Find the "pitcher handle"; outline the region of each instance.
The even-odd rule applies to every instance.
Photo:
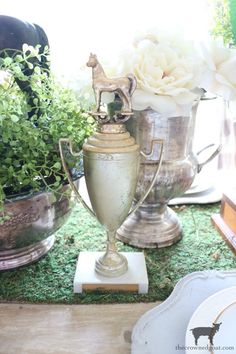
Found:
[[[127,216],[127,217],[129,216],[136,211],[146,198],[150,192],[153,187],[160,169],[163,159],[163,151],[164,141],[161,139],[156,139],[151,141],[151,152],[148,154],[143,153],[145,152],[140,151],[140,154],[146,158],[150,158],[153,154],[154,150],[154,145],[156,144],[160,144],[161,146],[159,162],[155,173],[153,178],[149,186],[141,198],[130,211]]]
[[[218,155],[222,148],[222,146],[223,145],[219,144],[215,151],[211,154],[209,158],[205,159],[207,160],[201,163],[198,163],[197,168],[197,173],[199,173],[204,165],[205,165],[213,159]],[[202,152],[211,147],[217,144],[210,144],[199,151],[197,152],[197,156],[201,154]]]
[[[69,146],[69,150],[72,156],[79,157],[80,157],[82,153],[82,149],[78,152],[74,152],[73,149],[71,140],[67,138],[62,138],[60,139],[59,140],[59,150],[62,163],[62,165],[66,173],[69,183],[77,198],[82,204],[90,213],[92,216],[96,217],[95,213],[94,212],[88,205],[84,200],[77,189],[76,188],[71,177],[69,170],[66,163],[62,147],[64,143],[68,144]]]

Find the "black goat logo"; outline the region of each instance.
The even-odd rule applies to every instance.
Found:
[[[218,333],[220,326],[223,323],[213,323],[213,326],[211,327],[197,327],[193,329],[191,329],[193,335],[195,339],[195,345],[199,344],[198,343],[198,340],[200,336],[208,336],[209,340],[211,345],[213,345],[213,338],[217,331]]]

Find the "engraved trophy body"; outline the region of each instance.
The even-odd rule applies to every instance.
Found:
[[[101,65],[98,61],[96,55],[91,54],[87,66],[92,67],[93,71],[93,87],[96,99],[96,112],[91,113],[98,121],[100,126],[99,130],[83,144],[83,148],[81,152],[75,153],[72,148],[72,142],[68,139],[60,139],[59,145],[63,166],[66,172],[72,188],[79,199],[92,215],[96,217],[100,223],[106,229],[107,235],[107,245],[106,252],[99,257],[95,262],[94,268],[97,275],[108,278],[118,277],[127,272],[129,266],[125,255],[117,252],[115,238],[117,230],[128,216],[138,208],[147,196],[154,184],[161,165],[162,157],[163,142],[159,140],[153,141],[151,155],[155,143],[161,144],[161,151],[159,161],[155,173],[149,186],[137,203],[131,208],[136,189],[139,173],[140,159],[147,157],[140,150],[134,139],[126,129],[123,123],[128,120],[132,114],[131,105],[131,96],[136,86],[136,79],[132,74],[126,77],[110,79],[106,77]],[[92,209],[87,205],[74,185],[66,164],[63,152],[63,143],[69,145],[70,153],[76,156],[83,156],[85,179]],[[115,92],[119,95],[122,102],[122,109],[111,116],[100,110],[101,102],[101,95],[103,91],[111,92]]]

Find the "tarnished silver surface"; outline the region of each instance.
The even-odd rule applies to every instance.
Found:
[[[95,268],[96,272],[107,277],[116,277],[122,275],[127,271],[128,267],[127,259],[117,251],[115,236],[117,228],[123,223],[130,209],[134,197],[139,171],[139,147],[134,140],[122,125],[117,124],[102,125],[101,132],[97,132],[83,144],[83,158],[86,184],[92,207],[92,210],[83,200],[78,191],[75,190],[77,196],[83,204],[98,220],[104,227],[107,233],[107,246],[106,251],[103,256],[96,261]],[[63,166],[68,175],[69,181],[71,181],[64,158],[62,145],[67,142],[71,147],[71,153],[73,154],[72,146],[69,139],[60,139],[59,144]]]
[[[108,245],[106,253],[96,262],[96,271],[100,274],[111,277],[120,275],[126,272],[128,268],[127,260],[124,256],[117,252],[115,244],[115,235],[116,231],[124,221],[130,209],[134,195],[136,187],[139,169],[139,148],[135,143],[129,151],[114,153],[102,151],[97,152],[88,151],[85,146],[83,156],[84,162],[86,183],[91,203],[94,211],[98,220],[105,228],[108,234],[107,241]]]
[[[69,185],[64,185],[59,193],[45,192],[39,193],[29,196],[23,196],[9,200],[4,206],[4,215],[7,215],[9,218],[0,224],[0,270],[5,270],[18,267],[35,261],[48,252],[54,242],[54,238],[53,233],[61,227],[67,219],[74,203],[74,198],[71,193],[71,189]],[[77,180],[75,183],[78,188],[78,182]]]
[[[148,151],[152,140],[158,138],[164,140],[164,156],[161,169],[155,184],[153,188],[144,202],[134,214],[130,216],[118,230],[118,239],[133,246],[149,248],[170,246],[181,238],[182,229],[179,221],[176,215],[167,205],[169,200],[178,196],[185,192],[191,185],[198,170],[198,162],[196,157],[192,151],[192,145],[195,121],[195,111],[197,106],[195,106],[193,112],[188,116],[171,117],[167,118],[156,112],[151,109],[137,112],[134,115],[126,124],[128,130],[144,152]],[[154,172],[154,161],[159,155],[159,151],[160,147],[156,146],[154,156],[141,164],[139,181],[134,200],[138,200],[144,189],[149,182]]]
[[[125,127],[121,128],[120,124],[103,125],[102,132],[97,132],[84,143],[83,148],[83,156],[86,184],[92,207],[92,209],[87,205],[80,195],[78,191],[74,190],[78,198],[83,204],[98,220],[104,227],[107,233],[107,246],[106,251],[103,256],[96,261],[95,268],[96,272],[107,277],[114,277],[122,275],[127,271],[128,267],[127,261],[125,257],[117,251],[115,235],[117,230],[128,215],[135,211],[147,196],[154,184],[162,162],[163,142],[157,139],[152,145],[151,154],[153,149],[156,144],[161,144],[159,160],[154,163],[155,170],[148,186],[143,192],[135,206],[130,211],[136,188],[139,174],[140,158],[140,150],[133,137],[126,131]],[[69,144],[71,152],[74,156],[70,139],[60,139],[59,145],[63,166],[68,175],[68,178],[71,183],[68,169],[66,165],[63,153],[63,143]]]

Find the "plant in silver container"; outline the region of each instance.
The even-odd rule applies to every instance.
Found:
[[[66,176],[61,165],[58,144],[59,138],[69,136],[80,146],[85,138],[90,135],[93,130],[93,119],[83,111],[79,104],[75,93],[59,84],[53,76],[40,63],[49,60],[47,47],[43,53],[39,54],[39,48],[25,45],[22,51],[15,51],[14,56],[0,58],[0,270],[14,268],[35,261],[47,252],[52,246],[54,242],[53,233],[67,220],[74,202]],[[81,167],[77,165],[75,169],[75,161],[68,157],[68,163],[76,185],[81,172]],[[29,99],[27,92],[23,92],[17,84],[18,80],[27,81],[34,93],[33,101]],[[28,65],[32,72],[31,76],[26,76],[24,68]],[[34,58],[37,58],[37,64],[32,64]]]

